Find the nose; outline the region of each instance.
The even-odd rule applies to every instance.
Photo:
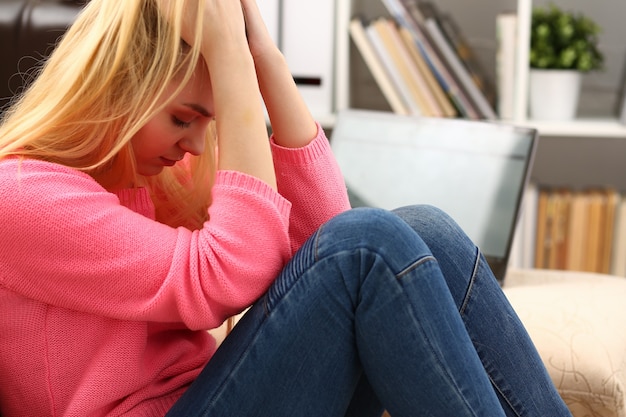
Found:
[[[206,133],[203,129],[201,132],[190,134],[186,136],[178,142],[179,148],[184,151],[196,156],[202,154],[204,151],[206,143]]]

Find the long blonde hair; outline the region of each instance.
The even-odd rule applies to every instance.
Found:
[[[158,220],[175,227],[199,228],[208,217],[207,209],[211,201],[210,191],[215,172],[214,129],[208,130],[206,152],[151,178],[141,178],[136,174],[134,157],[130,141],[136,132],[167,103],[158,106],[158,100],[172,80],[180,78],[180,89],[190,79],[200,57],[199,53],[203,0],[92,0],[79,15],[42,68],[38,77],[7,111],[0,129],[0,160],[12,156],[50,161],[88,173],[105,188],[110,191],[133,184],[147,185],[155,203]],[[185,8],[197,8],[196,37],[192,47],[181,41],[182,19]]]

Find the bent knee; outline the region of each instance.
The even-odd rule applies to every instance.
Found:
[[[403,207],[393,210],[393,212],[404,221],[430,245],[437,242],[461,242],[470,243],[468,238],[465,232],[451,216],[444,211],[437,207],[429,205],[416,205]]]
[[[392,210],[392,213],[398,216],[411,225],[414,223],[418,223],[426,225],[430,225],[439,229],[453,228],[457,228],[458,226],[452,217],[447,213],[441,209],[435,206],[426,204],[418,204],[416,205],[405,206]]]
[[[420,248],[426,249],[424,242],[412,228],[398,216],[387,210],[375,208],[357,208],[341,213],[330,220],[322,227],[320,236],[321,244],[333,246],[335,250],[366,249],[381,253],[389,251],[393,252],[410,247],[414,252]]]

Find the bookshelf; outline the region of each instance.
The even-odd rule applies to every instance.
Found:
[[[534,4],[546,4],[548,0],[513,0],[499,3],[489,0],[480,0],[473,8],[489,10],[495,9],[501,12],[510,11],[517,13],[519,23],[517,45],[514,112],[514,116],[511,122],[521,125],[536,127],[543,138],[548,140],[552,137],[570,137],[574,139],[579,137],[626,138],[626,126],[618,122],[617,115],[606,115],[607,110],[603,109],[598,117],[582,116],[572,121],[560,122],[537,121],[530,119],[527,111],[528,105],[528,86],[529,70],[528,63],[531,11]],[[351,61],[354,65],[354,58],[350,59],[350,38],[347,34],[350,17],[357,13],[365,12],[365,16],[371,18],[387,13],[380,0],[337,0],[336,39],[337,43],[336,56],[336,75],[335,106],[337,110],[351,106],[351,86],[355,90],[354,82],[350,80],[360,69],[350,67]],[[462,21],[465,16],[451,0],[434,0],[441,8],[451,12],[457,20]],[[622,51],[613,51],[607,62],[608,71],[614,73],[622,71],[621,66],[625,65],[618,56]],[[567,8],[580,9],[585,3],[578,0],[557,0],[557,4]],[[491,14],[485,12],[481,22],[485,27],[497,12],[490,11]],[[614,6],[626,10],[619,0],[611,0],[610,4],[602,4],[609,10]],[[616,77],[613,73],[609,89],[611,94],[618,89]],[[621,31],[621,24],[610,21],[612,32]],[[495,54],[495,45],[486,46],[492,50],[483,55]],[[333,126],[333,116],[328,119],[328,128]],[[474,19],[482,14],[477,12],[467,18]],[[370,89],[369,86],[358,85],[358,88]],[[611,33],[614,40],[619,34]],[[478,42],[486,43],[484,39]],[[602,25],[603,21],[597,21]],[[365,106],[370,107],[369,102]]]
[[[512,265],[519,267],[538,267],[538,255],[545,247],[539,243],[538,234],[543,222],[539,219],[538,196],[544,191],[550,189],[584,190],[588,188],[607,187],[623,195],[626,190],[626,170],[620,157],[626,155],[626,126],[618,121],[618,116],[578,117],[570,121],[541,121],[529,119],[528,112],[529,67],[528,62],[531,15],[533,4],[545,4],[540,0],[517,0],[518,35],[516,49],[516,73],[512,123],[534,127],[540,132],[540,140],[532,176],[532,184],[525,196],[527,207],[522,213],[516,237],[517,258],[513,258]],[[600,271],[624,275],[624,265],[626,254],[618,249],[623,247],[619,238],[621,228],[614,227],[615,235],[605,249],[600,248],[600,256],[611,260],[609,267]],[[577,8],[575,2],[571,0],[559,0],[559,6]],[[605,51],[606,65],[622,64],[624,57],[612,61]],[[616,221],[620,216],[616,213],[607,216],[605,221]],[[596,250],[587,247],[581,258],[586,258]],[[580,230],[588,225],[580,224],[572,230]],[[573,214],[574,206],[571,202],[569,215]],[[618,54],[625,54],[622,49]],[[559,268],[558,263],[552,267]]]

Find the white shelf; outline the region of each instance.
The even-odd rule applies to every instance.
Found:
[[[516,124],[537,128],[541,136],[548,137],[553,136],[574,137],[572,138],[583,137],[621,138],[626,139],[626,125],[621,124],[617,119],[591,119],[582,118],[571,121],[550,121],[528,120],[521,121]]]
[[[334,128],[336,121],[336,116],[337,115],[334,114],[330,115],[316,116],[315,118],[320,124],[324,129],[330,129]]]

